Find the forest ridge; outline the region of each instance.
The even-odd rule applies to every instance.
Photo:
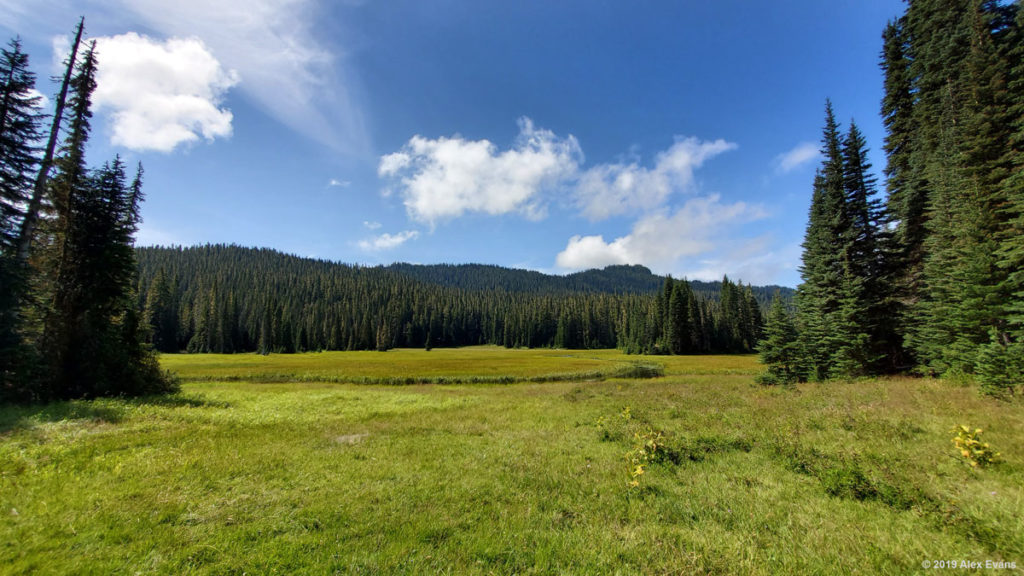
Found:
[[[293,352],[313,350],[354,350],[494,344],[512,347],[621,348],[634,352],[661,353],[752,352],[763,324],[762,311],[776,292],[792,298],[792,289],[738,285],[727,278],[718,283],[688,282],[654,275],[643,266],[613,266],[562,277],[485,265],[398,265],[371,267],[353,266],[287,255],[273,250],[215,245],[185,248],[138,248],[139,276],[138,305],[151,330],[156,349],[171,352]]]

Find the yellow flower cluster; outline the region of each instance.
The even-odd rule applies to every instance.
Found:
[[[963,457],[967,459],[973,468],[982,467],[998,462],[1001,453],[993,451],[988,443],[982,442],[980,439],[983,430],[979,428],[972,430],[968,425],[962,425],[951,430],[956,435],[952,441]]]

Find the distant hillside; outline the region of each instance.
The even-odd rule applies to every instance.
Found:
[[[610,266],[602,270],[590,270],[565,276],[548,275],[535,271],[480,264],[451,264],[417,265],[397,262],[384,268],[423,282],[469,290],[487,290],[500,289],[515,292],[553,293],[566,292],[652,293],[661,288],[665,278],[655,275],[644,266]]]
[[[563,276],[549,275],[534,271],[479,264],[449,264],[419,265],[404,263],[396,263],[382,268],[425,283],[469,290],[491,290],[498,289],[514,292],[526,292],[546,294],[570,292],[591,292],[617,294],[653,294],[662,289],[666,277],[657,275],[643,265],[614,265],[601,269],[593,269]],[[795,291],[791,288],[771,285],[767,286],[751,286],[757,300],[763,307],[767,307],[776,291],[780,292],[784,299],[791,300]],[[711,299],[717,299],[721,289],[721,281],[709,282],[690,280],[690,284],[695,294]]]
[[[221,245],[189,247],[148,247],[135,250],[139,267],[138,304],[158,350],[204,352],[353,350],[493,344],[518,347],[615,348],[651,353],[750,352],[756,343],[770,289],[729,284],[671,281],[641,266],[615,266],[563,276],[484,265],[396,265],[367,267],[299,257],[270,250]]]

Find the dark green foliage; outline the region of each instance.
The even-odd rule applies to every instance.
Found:
[[[28,56],[22,52],[19,40],[12,40],[8,48],[0,50],[0,400],[7,398],[24,398],[27,394],[26,385],[29,350],[23,341],[19,308],[25,285],[25,271],[16,254],[18,232],[23,213],[23,206],[29,199],[37,161],[35,143],[39,136],[38,128],[40,116],[36,109],[40,99],[32,94],[36,79],[28,69]]]
[[[907,154],[890,154],[890,163],[911,174],[910,182],[925,199],[923,259],[919,298],[910,300],[910,313],[918,320],[908,326],[908,342],[928,372],[941,373],[951,369],[969,373],[976,370],[979,350],[989,342],[989,330],[1006,333],[1021,296],[1015,294],[1013,245],[1019,242],[1019,230],[1015,230],[1015,192],[1021,164],[1019,135],[1022,92],[1013,84],[1021,53],[1020,6],[987,1],[936,2],[923,0],[910,3],[902,27],[910,73],[911,122],[890,128],[892,138],[907,142]]]
[[[55,100],[55,108],[47,142],[43,150],[43,155],[39,162],[39,170],[34,182],[31,195],[23,213],[16,249],[17,258],[23,265],[29,261],[32,244],[37,240],[37,225],[44,202],[44,197],[48,192],[49,176],[59,138],[61,134],[68,92],[71,87],[84,29],[84,17],[77,26],[74,41],[72,42],[70,54],[65,62],[65,72],[60,90]]]
[[[1001,292],[1009,296],[1004,317],[1007,336],[1019,345],[1024,344],[1024,7],[1018,2],[1014,5],[1016,21],[1009,28],[1002,44],[1005,61],[1009,63],[1006,86],[1007,98],[1006,116],[1009,132],[1004,160],[1008,173],[1001,183],[1002,194],[1006,202],[999,207],[1007,223],[1000,239],[999,266],[1006,276]]]
[[[1007,336],[998,334],[994,329],[990,335],[990,341],[978,349],[976,372],[983,392],[995,396],[1012,396],[1019,390],[1024,389],[1024,344],[1017,342],[1011,342]]]
[[[591,291],[547,290],[556,280],[539,282],[537,291],[474,288],[464,289],[451,285],[451,279],[462,267],[423,267],[447,272],[447,282],[430,283],[411,278],[403,267],[364,268],[293,257],[272,251],[223,246],[188,248],[143,248],[136,251],[140,272],[140,294],[148,295],[136,305],[146,311],[156,346],[156,309],[165,310],[162,335],[174,335],[174,342],[159,342],[161,349],[197,352],[294,352],[314,350],[385,350],[396,347],[443,347],[484,344],[513,347],[622,348],[630,352],[668,353],[669,306],[661,306],[662,295]],[[669,301],[676,294],[677,353],[749,352],[761,332],[762,316],[753,288],[723,280],[720,298],[708,299],[697,297],[685,281],[666,280]],[[504,285],[499,268],[485,267],[496,285]],[[720,303],[723,299],[734,303],[727,312]]]
[[[29,170],[35,163],[30,150],[21,172],[19,206],[27,202],[29,209],[22,217],[22,234],[28,229],[35,248],[30,260],[21,256],[21,237],[16,244],[12,233],[4,235],[4,275],[8,258],[15,258],[17,277],[10,285],[24,288],[24,293],[7,299],[5,286],[5,304],[14,305],[13,314],[2,313],[5,325],[9,316],[39,325],[3,338],[3,399],[23,401],[154,394],[175,390],[175,382],[162,372],[141,331],[134,290],[137,277],[132,243],[139,219],[139,204],[142,200],[141,165],[133,182],[128,183],[123,162],[118,158],[95,171],[86,168],[85,151],[90,132],[91,96],[96,87],[97,60],[93,47],[89,47],[78,62],[74,52],[69,60],[67,79],[69,119],[64,142],[54,165],[57,171],[50,180],[45,160],[33,186],[45,185],[53,214],[35,229],[29,217],[36,199],[28,197]],[[11,349],[19,353],[15,359],[22,362],[38,349],[37,364],[11,367]],[[56,132],[61,127],[59,118],[53,125]],[[13,386],[11,374],[19,376]]]
[[[767,367],[766,373],[759,376],[759,382],[766,385],[781,384],[789,384],[806,379],[802,365],[804,355],[801,349],[795,324],[780,295],[776,295],[769,311],[764,331],[764,338],[757,344],[761,362]]]
[[[35,76],[28,69],[28,56],[22,52],[19,40],[12,40],[8,48],[0,49],[0,251],[5,257],[12,256],[17,238],[18,226],[23,216],[22,207],[28,201],[38,161],[35,146],[39,136],[40,115],[36,108],[41,99],[33,95]]]
[[[807,229],[805,235],[801,272],[803,283],[798,287],[796,296],[798,325],[802,348],[806,354],[805,362],[810,380],[823,380],[836,375],[835,365],[840,348],[845,344],[839,329],[848,328],[841,320],[844,291],[844,258],[850,251],[844,249],[843,240],[849,236],[844,185],[844,166],[839,128],[830,102],[826,102],[826,119],[821,150],[823,157],[822,167],[815,177]]]
[[[490,265],[472,264],[446,264],[424,265],[400,263],[386,266],[387,270],[396,272],[403,276],[429,284],[472,291],[503,290],[509,292],[524,292],[549,294],[566,293],[654,294],[664,288],[665,278],[654,274],[646,267],[638,265],[613,265],[600,270],[589,270],[563,276],[547,275],[534,271],[513,269]],[[792,288],[777,286],[750,286],[758,304],[766,310],[776,289],[786,298],[792,298],[793,292]],[[688,282],[696,298],[717,300],[721,293],[721,283],[692,280]]]
[[[1021,7],[988,0],[912,0],[905,16],[886,26],[881,66],[886,74],[882,116],[889,133],[886,139],[888,200],[885,211],[876,199],[863,137],[853,123],[842,142],[831,105],[827,105],[822,151],[823,163],[815,179],[797,298],[799,336],[809,377],[816,379],[857,376],[908,369],[916,359],[927,373],[978,372],[990,388],[1005,389],[1017,375],[1011,358],[1022,341],[1024,202],[1022,196],[1024,86],[1020,61],[1024,55]],[[780,344],[765,348],[775,355]]]
[[[886,215],[879,200],[867,157],[866,142],[853,121],[845,137],[841,137],[831,104],[827,102],[822,151],[823,163],[815,179],[810,216],[804,243],[802,275],[804,281],[797,289],[799,342],[804,354],[803,365],[809,378],[819,380],[837,377],[854,377],[896,370],[902,362],[902,340],[899,330],[897,300],[893,293],[894,276],[889,273],[891,236],[886,227]],[[777,342],[770,350],[778,350]]]

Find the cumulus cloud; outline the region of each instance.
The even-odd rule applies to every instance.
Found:
[[[623,164],[604,164],[591,168],[582,174],[576,188],[576,201],[584,215],[592,221],[601,220],[617,215],[651,210],[662,205],[673,192],[685,190],[692,186],[694,169],[698,168],[709,158],[735,148],[735,144],[720,140],[705,142],[693,137],[676,141],[673,146],[657,155],[653,168],[640,167],[637,163]]]
[[[782,244],[771,233],[753,238],[732,240],[720,253],[702,259],[686,272],[686,276],[693,279],[708,281],[719,280],[726,274],[733,278],[760,285],[765,285],[785,282],[784,278],[790,278],[795,271],[803,249],[799,243]]]
[[[386,233],[359,242],[358,245],[362,250],[374,252],[388,250],[396,248],[408,241],[414,239],[419,236],[419,232],[414,230],[408,230],[393,235]]]
[[[712,251],[725,230],[732,230],[736,225],[765,217],[766,213],[761,207],[739,202],[723,205],[718,194],[690,199],[674,212],[663,210],[645,216],[636,222],[629,234],[609,242],[601,236],[572,236],[564,250],[556,256],[556,265],[563,269],[572,270],[602,267],[613,264],[642,264],[659,269],[672,269],[679,265],[681,258],[698,256]]]
[[[792,149],[776,157],[775,161],[777,171],[781,173],[787,173],[806,163],[814,160],[820,157],[819,147],[816,143],[810,142],[804,142],[799,144]]]
[[[226,70],[198,38],[174,38],[161,42],[133,33],[122,35],[97,39],[97,87],[92,99],[97,111],[109,110],[111,114],[113,143],[130,149],[169,152],[181,145],[203,139],[227,138],[232,134],[232,112],[220,106],[227,91],[239,81],[235,71]]]
[[[475,212],[495,215],[519,212],[531,219],[540,219],[545,213],[541,192],[547,188],[555,187],[575,174],[583,155],[575,137],[559,138],[552,131],[536,128],[529,118],[521,118],[519,122],[520,132],[512,147],[502,151],[488,140],[473,141],[458,137],[430,139],[415,135],[400,151],[381,157],[378,168],[379,176],[398,180],[396,189],[402,196],[410,219],[433,225],[440,221]]]

